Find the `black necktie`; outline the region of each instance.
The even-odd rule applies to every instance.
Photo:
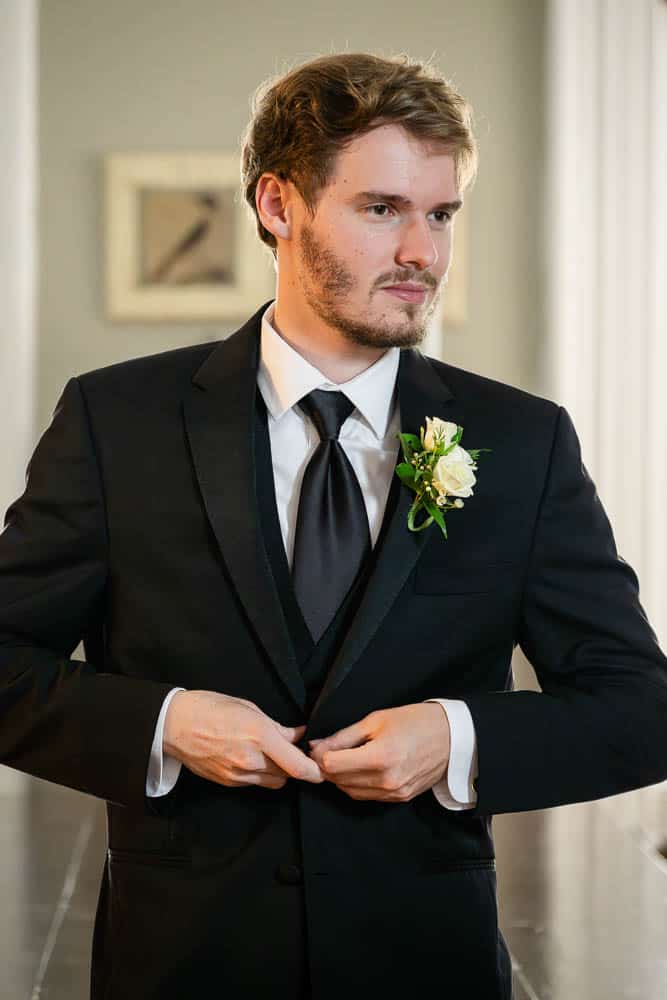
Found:
[[[367,512],[357,477],[338,439],[342,425],[354,408],[354,404],[340,391],[314,390],[299,401],[299,405],[312,420],[320,436],[320,441],[306,468],[302,482],[296,526],[292,570],[294,589],[304,617],[313,638],[317,642],[332,620],[354,581],[371,547]]]

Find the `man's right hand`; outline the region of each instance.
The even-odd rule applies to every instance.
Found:
[[[231,787],[254,785],[275,789],[283,787],[289,777],[316,783],[324,781],[318,764],[294,745],[303,736],[306,726],[287,727],[275,722],[250,701],[205,690],[180,691],[173,696],[166,715],[163,739],[163,751],[179,760],[192,772],[209,780]]]

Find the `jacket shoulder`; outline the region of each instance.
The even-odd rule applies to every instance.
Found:
[[[213,350],[221,343],[217,340],[201,344],[197,344],[127,360],[78,374],[77,378],[86,396],[110,393],[132,398],[138,395],[143,399],[158,395],[172,394],[187,386],[196,372]]]
[[[524,389],[441,361],[431,357],[427,357],[435,370],[456,396],[462,399],[475,399],[481,405],[502,407],[506,413],[509,406],[513,412],[519,411],[523,416],[542,414],[553,419],[561,408],[557,402]]]

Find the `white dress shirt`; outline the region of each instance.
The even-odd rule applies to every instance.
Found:
[[[367,511],[372,546],[376,545],[398,456],[400,419],[396,388],[400,348],[390,348],[371,366],[345,383],[332,383],[279,335],[272,325],[274,305],[272,301],[263,315],[257,384],[267,408],[276,500],[282,535],[290,568],[292,563],[298,503],[304,471],[319,442],[319,436],[312,422],[295,404],[313,389],[344,392],[356,407],[341,427],[339,440],[358,478]],[[472,783],[477,774],[477,747],[473,721],[465,701],[430,697],[441,705],[449,720],[451,746],[448,772],[432,789],[437,801],[446,808],[458,810],[474,807],[477,797]],[[174,688],[166,697],[157,721],[147,776],[146,795],[154,797],[166,794],[175,786],[182,763],[162,751],[163,733],[166,714],[172,697],[183,688]]]

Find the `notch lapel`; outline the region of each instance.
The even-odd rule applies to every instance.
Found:
[[[184,401],[184,419],[194,465],[205,509],[222,555],[247,617],[284,684],[299,707],[305,709],[306,693],[263,541],[255,484],[254,427],[262,314],[268,305],[268,301],[235,333],[215,347],[195,375],[190,391]]]
[[[323,704],[337,689],[351,670],[391,609],[414,566],[431,532],[440,530],[435,524],[420,532],[411,532],[407,526],[407,516],[415,494],[400,483],[398,501],[393,507],[388,503],[385,513],[388,523],[384,524],[380,538],[384,537],[356,614],[336,656],[313,710],[311,721]],[[401,432],[419,434],[420,426],[426,426],[426,416],[437,416],[465,426],[462,410],[453,393],[428,358],[416,349],[402,349],[397,377]],[[401,461],[403,452],[399,451],[397,461]]]

